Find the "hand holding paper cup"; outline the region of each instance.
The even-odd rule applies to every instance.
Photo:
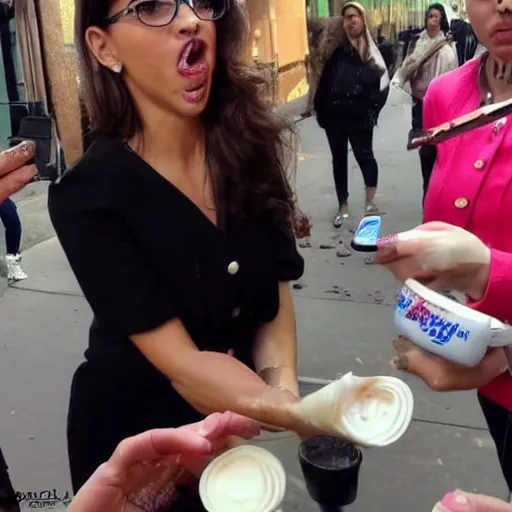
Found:
[[[405,433],[412,419],[414,402],[412,393],[408,385],[396,377],[358,377],[348,373],[341,378],[332,382],[293,405],[296,413],[314,427],[325,434],[349,440],[357,445],[370,447],[386,446],[395,442]]]

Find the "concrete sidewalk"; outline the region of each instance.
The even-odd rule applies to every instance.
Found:
[[[91,312],[68,266],[58,242],[53,238],[26,251],[24,261],[30,279],[7,291],[0,301],[0,438],[15,484],[22,493],[24,508],[48,510],[63,508],[70,489],[66,460],[65,425],[71,375],[81,360],[86,345]],[[393,338],[392,309],[398,283],[380,267],[369,265],[359,253],[342,259],[336,255],[340,240],[348,241],[363,209],[363,185],[359,170],[351,159],[351,206],[354,218],[338,231],[329,223],[335,207],[330,157],[324,133],[317,128],[313,118],[300,122],[302,140],[297,181],[300,205],[314,220],[312,247],[303,249],[308,269],[295,294],[300,344],[300,375],[329,380],[350,370],[359,375],[390,374],[391,342]],[[391,447],[365,451],[358,502],[348,509],[357,512],[405,511],[428,512],[444,493],[457,487],[505,497],[506,491],[492,443],[473,393],[434,394],[415,378],[406,378],[414,392],[416,404],[413,424],[403,439]],[[387,213],[383,218],[384,230],[388,233],[408,228],[420,222],[421,187],[418,155],[404,151],[409,121],[409,108],[404,98],[394,95],[383,113],[375,138],[381,174],[378,202]],[[289,476],[287,499],[283,512],[319,510],[307,494],[297,459],[298,440],[291,434],[267,434],[256,442],[272,451],[283,461]]]

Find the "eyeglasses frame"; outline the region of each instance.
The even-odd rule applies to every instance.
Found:
[[[105,27],[107,27],[118,22],[122,18],[128,15],[135,14],[140,22],[147,26],[155,28],[167,26],[171,24],[178,15],[181,5],[187,5],[201,21],[217,21],[225,15],[229,8],[229,0],[225,0],[226,5],[224,10],[221,15],[216,18],[208,19],[201,18],[197,13],[194,7],[194,0],[176,0],[176,8],[174,14],[169,22],[162,25],[150,25],[146,23],[141,19],[136,7],[147,0],[132,0],[127,6],[126,8],[115,14],[109,17],[105,21]],[[165,0],[156,0],[159,2],[165,4],[170,4],[170,2]]]

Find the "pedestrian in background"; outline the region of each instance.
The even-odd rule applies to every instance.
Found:
[[[2,203],[0,203],[0,219],[4,226],[5,231],[6,251],[7,275],[9,282],[16,282],[28,278],[21,265],[21,258],[20,251],[22,232],[22,226],[16,205],[12,200],[8,198]]]
[[[425,17],[425,26],[411,54],[407,57],[393,80],[393,84],[409,93],[412,97],[412,129],[409,134],[410,140],[423,130],[423,101],[430,83],[436,78],[458,66],[457,56],[448,35],[450,29],[444,6],[436,2],[427,9]],[[426,193],[436,158],[436,150],[434,146],[425,145],[419,150],[424,194]]]
[[[371,36],[364,8],[356,2],[350,2],[344,5],[340,24],[333,26],[326,36],[326,41],[328,57],[324,66],[315,97],[314,102],[318,123],[326,132],[333,158],[333,171],[338,203],[338,208],[332,224],[338,228],[349,215],[348,198],[348,141],[362,172],[366,189],[365,213],[369,215],[378,211],[375,202],[378,179],[378,168],[373,149],[373,133],[380,112],[385,104],[389,90],[389,77],[386,64]]]

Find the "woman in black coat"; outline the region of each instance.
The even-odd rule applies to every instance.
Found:
[[[374,201],[378,182],[378,166],[373,153],[373,132],[378,116],[386,101],[389,90],[389,77],[384,60],[370,35],[363,7],[355,2],[349,2],[343,7],[341,31],[332,44],[333,49],[324,66],[315,98],[315,109],[319,125],[325,129],[333,157],[333,171],[339,207],[333,221],[334,227],[340,227],[349,214],[348,203],[348,142],[350,142],[354,155],[362,171],[366,189],[365,215],[378,212]]]

